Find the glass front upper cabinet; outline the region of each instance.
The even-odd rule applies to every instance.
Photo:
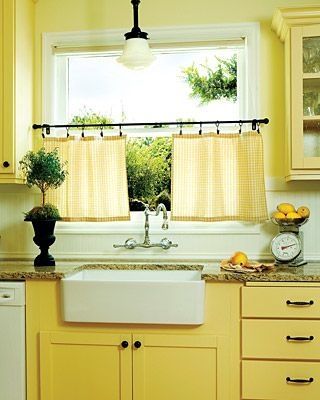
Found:
[[[320,180],[320,5],[315,6],[279,8],[275,11],[272,22],[272,28],[284,44],[285,64],[284,78],[285,82],[285,132],[283,144],[283,152],[285,160],[285,177],[287,181],[296,180]]]
[[[292,132],[291,143],[292,169],[320,169],[320,25],[309,25],[311,26],[295,27],[291,28],[291,65],[292,69],[291,80],[291,90],[292,111],[291,126]]]

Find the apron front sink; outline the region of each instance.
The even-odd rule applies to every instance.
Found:
[[[164,324],[186,324],[196,325],[204,323],[204,312],[205,282],[201,280],[201,270],[165,270],[87,269],[75,273],[61,280],[61,285],[63,320],[73,322],[129,323]]]

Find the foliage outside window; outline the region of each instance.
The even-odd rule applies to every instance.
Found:
[[[128,141],[126,158],[130,207],[130,211],[140,211],[144,209],[144,203],[148,204],[153,208],[162,201],[170,211],[172,139],[168,137],[151,137],[135,138],[131,137]],[[216,68],[210,67],[208,63],[198,65],[194,62],[187,67],[181,68],[177,73],[178,79],[186,83],[189,97],[198,99],[202,105],[218,100],[223,99],[235,102],[237,98],[237,58],[234,54],[230,59],[222,59],[215,56],[217,64]],[[71,124],[106,124],[115,122],[111,117],[89,109],[84,105],[83,109],[76,115],[72,117]],[[192,118],[177,118],[177,123],[182,120],[189,121],[192,127]]]
[[[126,160],[127,165],[128,187],[130,206],[130,211],[140,211],[144,209],[144,203],[149,204],[153,209],[162,201],[170,211],[171,173],[172,139],[167,137],[147,137],[143,138],[128,138]],[[229,60],[219,60],[218,66],[215,71],[207,65],[205,66],[207,74],[201,76],[199,71],[195,64],[193,64],[182,71],[190,90],[190,96],[199,98],[202,104],[215,100],[223,98],[235,101],[237,94],[237,64],[236,59],[234,56]],[[85,108],[82,115],[76,115],[72,118],[71,123],[76,124],[101,124],[113,123],[111,118],[89,110]]]

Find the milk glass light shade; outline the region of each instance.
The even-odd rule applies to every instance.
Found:
[[[126,40],[123,53],[117,60],[121,64],[128,68],[137,70],[142,69],[148,66],[155,60],[155,56],[152,53],[149,47],[147,40],[143,38],[131,38]]]
[[[132,69],[142,69],[148,66],[153,62],[155,58],[152,54],[149,47],[147,40],[148,40],[148,33],[141,31],[138,22],[138,8],[141,0],[130,0],[133,7],[133,15],[134,25],[130,32],[124,34],[126,40],[123,53],[117,60],[118,62],[122,64],[126,67]]]

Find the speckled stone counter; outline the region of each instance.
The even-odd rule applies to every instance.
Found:
[[[296,281],[305,282],[320,282],[320,263],[309,263],[303,266],[299,267],[277,266],[271,271],[253,273],[251,272],[245,273],[224,271],[220,267],[218,263],[214,264],[206,264],[202,272],[202,279],[209,281],[227,281],[258,282],[298,282]]]
[[[0,280],[26,280],[30,279],[47,280],[58,280],[80,270],[87,269],[165,269],[202,270],[202,279],[207,281],[254,282],[320,282],[320,263],[312,263],[299,267],[277,267],[273,270],[265,272],[251,273],[228,272],[221,269],[218,262],[214,263],[161,263],[130,263],[126,262],[120,263],[103,262],[91,263],[87,263],[79,261],[75,262],[70,261],[66,262],[58,262],[56,267],[33,267],[32,262],[12,261],[0,261]]]
[[[41,279],[58,280],[78,271],[85,269],[147,269],[172,270],[178,268],[184,270],[203,270],[205,264],[200,264],[188,263],[184,264],[170,263],[130,263],[126,262],[120,263],[105,262],[96,263],[72,262],[72,261],[57,263],[56,267],[34,267],[31,261],[30,262],[14,261],[0,261],[0,280],[19,280],[36,279],[43,280]]]

